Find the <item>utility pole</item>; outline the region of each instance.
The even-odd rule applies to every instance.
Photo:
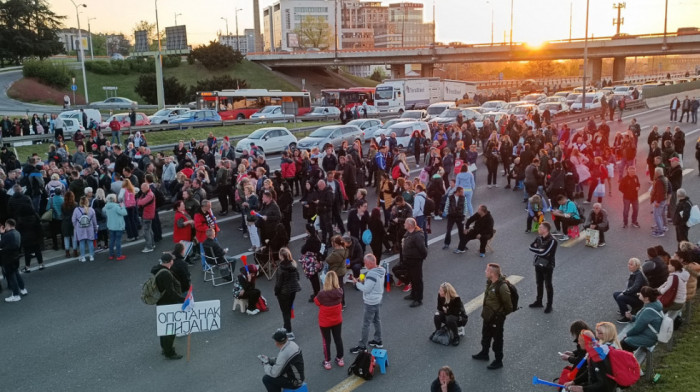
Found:
[[[573,41],[572,40],[572,25],[573,5],[573,1],[570,1],[570,21],[569,38],[569,42]]]
[[[90,18],[88,18],[88,26],[89,42],[89,46],[90,50],[91,60],[94,60],[93,44],[93,40],[91,32],[91,28],[90,21],[97,19],[94,17]]]
[[[240,39],[238,27],[238,15],[237,17],[238,11],[242,11],[242,9],[235,9],[235,19],[236,39],[236,50],[240,52]]]
[[[158,46],[157,53],[155,61],[156,71],[156,78],[157,100],[158,107],[159,109],[164,107],[164,88],[163,81],[162,58],[162,52],[160,35],[158,13],[158,9],[157,0],[154,0],[155,9],[156,23]]]
[[[624,3],[619,3],[613,4],[613,9],[617,9],[617,18],[613,20],[613,26],[616,26],[616,36],[620,36],[620,29],[622,24],[624,24],[624,18],[621,17],[621,10],[625,8],[626,8],[626,3],[622,2]]]
[[[662,50],[666,50],[668,49],[667,42],[667,33],[668,5],[668,0],[666,0],[665,3],[664,25],[664,30],[663,41]]]
[[[86,74],[85,69],[85,65],[84,52],[82,44],[82,35],[80,26],[79,11],[79,7],[87,8],[87,5],[83,3],[75,5],[75,1],[71,0],[71,2],[74,6],[76,11],[76,16],[78,27],[78,41],[79,39],[78,48],[79,56],[80,56],[84,88],[85,96],[85,101],[86,105],[89,104],[87,84]]]
[[[177,23],[177,17],[182,15],[181,13],[177,13],[177,12],[174,14],[175,26],[179,25]]]
[[[513,0],[511,0],[511,6],[510,25],[510,45],[512,48],[513,40]]]
[[[586,109],[586,92],[587,88],[586,81],[587,83],[586,77],[588,69],[587,70],[588,64],[588,30],[589,22],[588,24],[589,18],[589,6],[590,0],[586,0],[586,14],[585,29],[584,52],[584,59],[583,82],[582,103],[582,107],[581,109],[583,113]]]
[[[224,20],[226,25],[226,34],[227,38],[229,36],[228,19],[224,17],[220,17],[220,19]]]

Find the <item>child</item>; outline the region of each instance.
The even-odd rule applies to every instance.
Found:
[[[530,233],[532,230],[532,224],[533,220],[537,223],[537,227],[539,227],[539,224],[544,220],[544,216],[543,212],[544,208],[542,198],[538,193],[528,199],[527,212],[528,212],[525,233]]]

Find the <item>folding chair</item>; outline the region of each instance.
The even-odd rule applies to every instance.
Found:
[[[200,243],[200,253],[202,262],[202,266],[204,274],[203,278],[205,282],[212,282],[212,286],[218,286],[228,284],[233,282],[233,272],[235,269],[235,259],[225,257],[226,262],[224,263],[217,264],[217,259],[210,248],[206,248]],[[222,273],[228,269],[229,273],[228,275]],[[229,275],[230,280],[224,278]]]
[[[273,252],[269,245],[269,240],[267,240],[266,245],[257,250],[256,251],[254,257],[259,270],[262,271],[268,280],[271,280],[274,276],[279,266],[278,259],[278,252]]]

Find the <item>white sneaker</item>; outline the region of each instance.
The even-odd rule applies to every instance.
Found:
[[[144,248],[142,251],[142,253],[149,253],[154,251],[154,248]]]
[[[95,260],[93,256],[89,256],[89,261],[94,261]]]
[[[26,289],[21,289],[20,292],[21,295],[26,295],[28,294],[28,290]]]
[[[19,296],[15,296],[13,295],[4,299],[6,300],[4,301],[9,302],[17,302],[21,300],[21,297]]]
[[[79,261],[83,263],[87,261],[86,260],[85,258],[79,258]]]
[[[250,311],[252,310],[247,310],[246,313],[250,315],[255,315],[259,313],[261,311],[258,309],[253,309],[255,310]]]

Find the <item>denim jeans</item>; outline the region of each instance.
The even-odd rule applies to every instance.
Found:
[[[625,316],[625,313],[631,309],[641,308],[643,304],[636,295],[628,295],[621,292],[614,292],[613,296],[618,305],[621,316]]]
[[[120,131],[112,131],[112,135],[111,142],[113,144],[121,144]]]
[[[472,216],[474,213],[472,203],[473,191],[468,191],[464,191],[465,202],[467,206],[469,216]]]
[[[85,239],[79,241],[80,260],[85,258],[85,245],[89,246],[88,247],[90,257],[94,258],[94,247],[93,240]]]
[[[374,340],[380,342],[382,341],[381,334],[381,327],[380,314],[379,314],[381,303],[376,305],[372,305],[364,304],[364,313],[362,331],[361,339],[358,345],[366,348],[367,346],[369,335],[369,327],[371,323],[374,325]]]
[[[76,250],[77,248],[77,243],[75,235],[71,235],[73,236],[63,238],[65,250],[69,250],[71,249]]]
[[[664,213],[666,206],[666,202],[665,200],[658,203],[658,207],[656,206],[653,207],[653,213],[654,221],[656,224],[656,230],[653,232],[658,234],[664,232],[665,223],[666,219]]]
[[[2,267],[3,273],[6,279],[8,286],[12,292],[14,296],[20,296],[20,290],[25,289],[25,285],[21,276],[18,268],[10,267]]]
[[[628,224],[628,218],[630,206],[632,207],[632,218],[631,220],[633,224],[638,224],[638,218],[639,204],[638,199],[630,200],[623,198],[623,222],[625,226]]]
[[[121,245],[122,237],[124,230],[115,231],[111,230],[109,232],[110,237],[109,238],[109,257],[121,257]],[[114,249],[116,246],[116,254]]]
[[[152,228],[152,220],[148,220],[144,219],[143,222],[143,228],[145,243],[145,247],[148,248],[153,248],[155,247],[154,242],[154,240]]]

